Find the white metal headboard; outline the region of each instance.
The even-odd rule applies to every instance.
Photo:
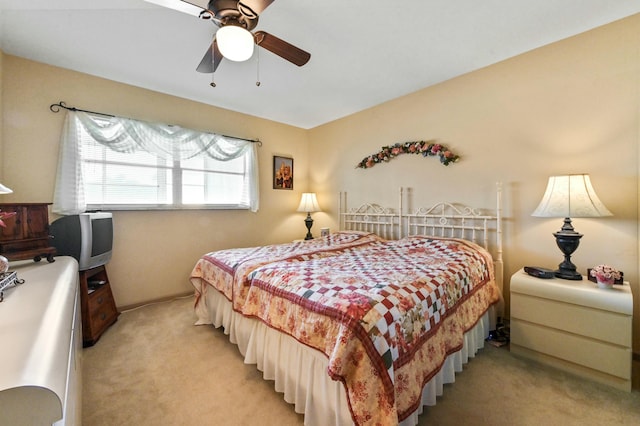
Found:
[[[419,235],[426,235],[443,237],[460,238],[474,242],[482,246],[487,250],[489,247],[489,229],[490,223],[495,223],[497,217],[493,216],[482,215],[479,210],[465,206],[457,206],[452,203],[441,202],[429,208],[418,208],[414,213],[410,213],[405,215],[407,226],[406,236]]]
[[[347,192],[341,192],[339,201],[340,221],[339,225],[341,230],[346,230],[371,232],[386,239],[399,239],[403,237],[402,228],[402,200],[403,189],[400,187],[400,197],[398,210],[383,207],[378,204],[370,203],[365,203],[358,207],[347,210]]]
[[[399,202],[397,211],[391,208],[385,208],[373,203],[366,203],[356,208],[347,209],[347,192],[341,192],[339,200],[340,224],[340,230],[354,230],[374,233],[386,239],[398,239],[406,236],[421,235],[460,238],[475,242],[491,252],[493,258],[497,284],[503,290],[502,210],[502,186],[500,182],[496,186],[496,215],[482,215],[479,209],[443,202],[438,203],[431,207],[427,208],[420,207],[412,213],[404,213],[403,208],[403,187],[399,191]],[[495,240],[490,240],[491,235],[495,236]]]

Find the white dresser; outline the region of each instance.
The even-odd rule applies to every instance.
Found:
[[[26,425],[81,425],[81,373],[82,341],[78,283],[78,264],[72,257],[58,257],[54,263],[26,261],[11,264],[10,270],[16,271],[19,279],[23,279],[25,283],[4,290],[4,301],[0,303],[0,396],[0,424],[17,426]]]
[[[632,328],[633,298],[629,284],[616,285],[611,289],[600,289],[585,277],[582,281],[575,281],[559,279],[541,279],[533,277],[520,270],[511,277],[510,287],[511,305],[511,341],[510,348],[512,352],[626,391],[631,391],[632,355]]]

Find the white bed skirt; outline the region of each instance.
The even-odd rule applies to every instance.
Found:
[[[255,364],[263,374],[264,379],[274,381],[276,391],[284,394],[285,401],[294,405],[295,411],[304,415],[304,424],[308,426],[345,425],[353,424],[343,384],[333,380],[327,374],[328,358],[321,352],[301,344],[290,336],[270,328],[260,321],[252,318],[247,318],[233,311],[230,302],[217,291],[210,289],[205,294],[209,320],[200,319],[196,324],[212,324],[216,327],[223,327],[231,342],[237,345],[247,364]],[[418,417],[423,411],[424,406],[432,406],[436,404],[436,397],[443,394],[443,384],[455,382],[455,372],[461,372],[464,364],[484,345],[485,339],[494,323],[492,309],[482,317],[475,327],[464,335],[464,348],[450,355],[437,375],[424,386],[422,397],[422,406],[400,424],[404,426],[412,426],[418,424]],[[200,317],[204,313],[199,309]]]

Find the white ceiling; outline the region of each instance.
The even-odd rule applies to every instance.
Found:
[[[257,30],[264,30],[311,53],[310,62],[300,68],[260,48],[259,56],[259,88],[256,84],[258,71],[256,56],[241,64],[224,60],[215,74],[216,88],[210,88],[211,75],[198,73],[195,69],[210,44],[217,27],[210,22],[139,0],[0,0],[0,46],[5,53],[177,96],[303,128],[311,128],[564,38],[640,12],[640,0],[431,0],[382,1],[378,0],[277,0],[261,14]]]

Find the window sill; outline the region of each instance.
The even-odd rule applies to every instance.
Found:
[[[87,205],[87,212],[94,211],[165,211],[188,210],[250,210],[249,206],[225,205],[156,205]]]

